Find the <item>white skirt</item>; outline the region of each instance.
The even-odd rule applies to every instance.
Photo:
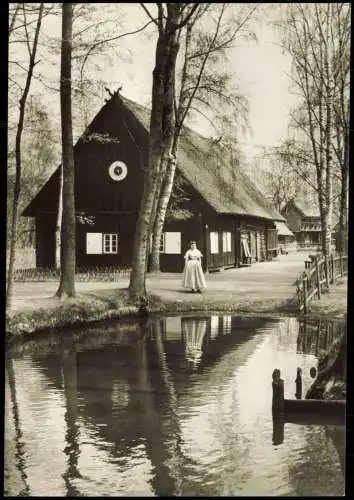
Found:
[[[185,266],[183,274],[182,283],[183,288],[200,289],[206,288],[206,284],[201,264],[199,260],[187,260]]]

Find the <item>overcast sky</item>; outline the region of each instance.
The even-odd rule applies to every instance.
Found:
[[[277,146],[282,138],[286,137],[289,109],[294,102],[294,98],[289,92],[290,58],[284,54],[278,45],[279,41],[268,22],[272,4],[268,4],[267,8],[263,11],[265,15],[259,14],[260,20],[252,24],[257,36],[258,41],[240,41],[230,56],[230,61],[236,80],[239,84],[242,92],[249,98],[250,112],[249,118],[252,134],[245,137],[240,137],[245,152],[249,158],[260,151],[259,145],[266,145]],[[126,62],[120,60],[116,67],[106,69],[107,80],[121,82],[123,86],[122,94],[143,104],[148,104],[151,98],[152,73],[154,60],[154,46],[156,38],[152,37],[150,42],[144,37],[138,35],[133,38],[122,40],[122,45],[132,51],[131,59]],[[147,17],[138,5],[128,4],[125,7],[127,14],[125,24],[128,30],[144,24]],[[209,135],[215,133],[207,123],[201,123],[195,126],[200,132]]]
[[[277,146],[287,134],[287,127],[289,108],[295,100],[289,93],[289,79],[287,75],[290,71],[290,58],[283,54],[276,36],[268,22],[276,8],[273,3],[259,6],[258,20],[252,23],[252,28],[255,32],[258,42],[241,40],[230,54],[230,67],[242,93],[248,97],[250,109],[249,121],[252,133],[239,137],[245,154],[250,161],[260,150],[259,146]],[[144,33],[123,38],[117,42],[117,55],[112,57],[110,63],[95,72],[91,62],[91,74],[104,81],[114,91],[121,83],[123,86],[122,95],[145,105],[149,104],[151,97],[152,73],[154,62],[156,38],[156,27],[150,26]],[[147,22],[148,18],[139,4],[127,4],[119,5],[119,21],[117,25],[117,32],[133,31]],[[61,15],[50,20],[46,19],[42,28],[60,40],[61,28]],[[57,64],[50,66],[41,63],[40,71],[46,75],[51,75],[53,80],[58,82],[61,58],[57,57]],[[215,133],[207,123],[200,122],[192,125],[200,132],[210,136]],[[59,100],[48,93],[47,97],[48,105],[53,107],[55,113],[59,113]],[[100,102],[96,109],[92,109],[93,117],[105,102]],[[112,4],[101,4],[102,9],[111,8]],[[36,89],[35,81],[32,90]]]

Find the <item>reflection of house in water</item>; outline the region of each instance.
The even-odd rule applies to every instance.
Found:
[[[344,322],[332,320],[308,319],[299,320],[299,334],[297,340],[297,351],[306,354],[311,354],[318,356],[321,351],[327,351],[335,340],[338,340],[341,335],[345,330],[346,326]]]
[[[217,315],[213,315],[215,316],[211,316],[210,321],[210,335],[211,339],[214,339],[219,333],[219,316]]]
[[[232,332],[232,315],[215,315],[207,317],[200,316],[186,317],[171,317],[160,320],[162,336],[162,340],[173,343],[175,354],[180,354],[184,344],[185,358],[189,365],[195,368],[199,365],[203,355],[204,347],[214,340],[220,335],[230,335]]]

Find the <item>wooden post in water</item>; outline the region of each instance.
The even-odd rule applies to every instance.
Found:
[[[297,375],[295,381],[296,387],[296,391],[295,395],[296,399],[301,399],[302,397],[302,372],[301,368],[298,367],[297,370]]]
[[[284,440],[284,419],[282,415],[279,415],[273,414],[273,427],[272,444],[275,446],[282,444]]]
[[[316,280],[317,292],[318,300],[320,300],[321,296],[321,290],[320,277],[320,273],[318,260],[317,257],[315,261],[316,271]]]
[[[272,387],[273,391],[272,404],[272,410],[273,416],[275,415],[279,416],[284,414],[284,381],[280,377],[280,369],[274,369],[272,376]]]
[[[304,314],[308,313],[307,312],[307,276],[303,277],[303,286],[304,304]]]

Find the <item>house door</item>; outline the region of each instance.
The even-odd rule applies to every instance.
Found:
[[[251,253],[252,262],[256,261],[257,259],[257,250],[256,233],[255,231],[251,231],[249,234],[250,251]]]
[[[249,238],[247,233],[245,233],[241,235],[241,239],[242,261],[244,263],[250,263],[251,255],[250,249],[249,246]]]
[[[234,265],[234,260],[235,260],[234,256],[232,252],[232,233],[230,232],[223,232],[222,235],[222,261],[224,266],[229,266]]]
[[[257,231],[256,234],[256,256],[257,262],[260,262],[262,260],[261,253],[261,235],[259,231]]]

